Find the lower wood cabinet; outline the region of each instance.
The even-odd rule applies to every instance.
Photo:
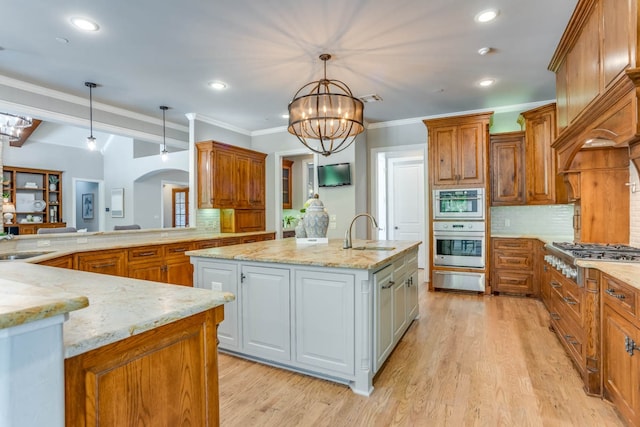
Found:
[[[40,265],[44,265],[49,266],[61,268],[74,269],[74,259],[73,255],[68,255],[60,257],[51,259],[39,263]]]
[[[215,427],[219,425],[219,402],[216,336],[216,325],[223,320],[223,305],[214,308],[65,360],[65,406],[66,426],[128,426],[137,425],[160,426],[198,426]]]
[[[630,425],[640,425],[640,318],[636,308],[640,297],[640,292],[635,288],[603,273],[601,275],[603,308],[602,329],[603,371],[604,396],[612,401]]]
[[[491,281],[492,291],[496,293],[502,292],[506,293],[538,296],[540,292],[537,274],[537,258],[536,253],[543,244],[536,239],[506,238],[492,238],[492,277]]]
[[[86,252],[77,255],[77,269],[82,271],[119,276],[126,276],[126,271],[127,252],[122,250],[103,250],[105,251]]]

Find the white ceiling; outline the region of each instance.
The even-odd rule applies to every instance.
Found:
[[[378,93],[384,102],[365,105],[365,119],[371,123],[555,99],[554,75],[546,68],[578,0],[237,0],[231,1],[177,0],[27,0],[4,2],[0,32],[0,74],[79,96],[89,96],[84,81],[95,81],[94,100],[160,118],[159,105],[168,105],[167,120],[186,124],[185,113],[196,113],[250,131],[286,126],[286,119],[280,118],[298,87],[323,75],[319,53],[330,52],[334,57],[328,64],[328,77],[345,81],[356,96]],[[68,23],[72,16],[90,17],[101,26],[97,33],[82,33]],[[487,24],[474,23],[474,15],[489,7],[500,9],[498,20]],[[211,80],[222,80],[230,86],[221,93],[206,87]],[[481,89],[476,83],[487,76],[496,79],[495,87]],[[476,51],[483,46],[493,47],[494,52],[482,57]],[[65,38],[70,42],[63,44],[55,38]]]

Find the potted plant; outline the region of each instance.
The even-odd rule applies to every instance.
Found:
[[[11,194],[8,192],[3,192],[2,199],[3,197],[3,203],[8,203],[10,200]]]
[[[49,177],[49,187],[50,191],[54,191],[57,190],[57,183],[59,182],[59,178],[57,176],[51,175]]]

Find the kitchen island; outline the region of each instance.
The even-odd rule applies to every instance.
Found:
[[[0,410],[1,416],[12,415],[7,425],[33,426],[38,425],[60,426],[97,425],[187,425],[218,426],[218,405],[216,327],[223,319],[223,304],[234,299],[233,295],[152,282],[36,265],[22,262],[2,262],[2,301],[0,305],[0,338],[7,334],[21,342],[13,344],[14,350],[27,349],[28,357],[39,347],[50,346],[57,336],[58,345],[44,348],[45,352],[60,354],[45,371],[58,370],[60,374],[48,382],[40,379],[29,384],[16,384],[31,387],[28,391],[3,390],[0,409],[11,408],[10,412]],[[28,327],[31,323],[66,313],[68,318],[57,335],[50,335],[48,341],[42,341],[41,335],[23,339],[23,330],[11,335],[12,329]],[[10,347],[3,344],[0,372],[10,378],[41,367],[31,356],[17,361],[19,354],[3,352]],[[64,407],[55,410],[34,406],[34,392],[46,394],[47,400],[58,402]],[[2,381],[2,387],[13,387],[10,381]]]
[[[194,287],[232,292],[237,298],[225,307],[225,318],[218,330],[219,348],[225,352],[264,363],[338,382],[348,384],[355,393],[367,396],[373,391],[372,379],[418,314],[418,272],[417,255],[420,242],[404,241],[355,241],[352,249],[342,249],[342,240],[329,240],[328,244],[298,244],[294,238],[186,252],[194,266]]]

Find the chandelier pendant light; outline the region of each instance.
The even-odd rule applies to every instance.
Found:
[[[355,140],[356,136],[364,131],[363,119],[364,105],[360,99],[354,97],[348,86],[342,81],[327,78],[326,63],[331,58],[331,54],[323,54],[318,57],[324,62],[324,77],[320,80],[308,83],[299,89],[289,105],[289,121],[288,132],[294,135],[308,148],[312,151],[325,156],[345,150]]]
[[[92,121],[93,123],[92,114],[92,89],[98,86],[94,83],[90,82],[85,82],[85,86],[89,87],[90,95],[90,136],[86,138],[88,139],[86,141],[88,148],[92,151],[96,149],[96,139],[93,135],[92,130]]]
[[[0,141],[13,142],[19,140],[22,129],[32,126],[33,122],[31,118],[29,117],[20,116],[9,113],[0,113]]]
[[[162,111],[163,117],[163,148],[161,152],[161,159],[163,162],[167,160],[168,156],[168,152],[166,146],[166,129],[165,114],[169,107],[165,106],[161,106],[159,107]]]

